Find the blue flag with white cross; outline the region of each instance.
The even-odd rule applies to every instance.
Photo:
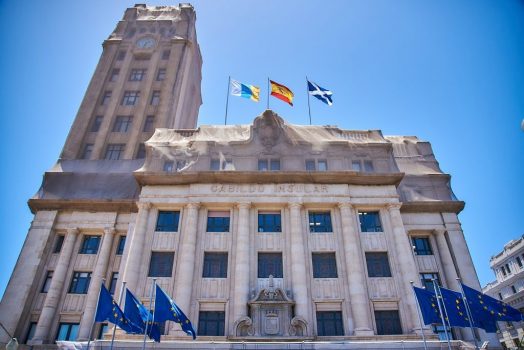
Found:
[[[308,85],[308,90],[309,94],[315,97],[330,106],[333,104],[332,95],[333,95],[332,91],[326,89],[321,87],[317,84],[308,80],[307,79]]]

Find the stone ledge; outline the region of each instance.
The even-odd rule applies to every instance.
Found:
[[[96,200],[74,199],[65,200],[55,199],[30,199],[28,202],[28,206],[33,214],[41,210],[66,210],[70,211],[73,210],[97,212],[138,212],[138,208],[135,200]]]
[[[464,209],[465,205],[465,201],[412,201],[410,202],[403,202],[400,210],[402,214],[403,213],[424,213],[437,212],[454,213],[458,214]]]

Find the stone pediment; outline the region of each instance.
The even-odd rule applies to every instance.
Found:
[[[284,291],[280,288],[266,288],[259,291],[255,297],[250,302],[249,300],[249,304],[257,304],[278,303],[283,303],[294,304],[295,302],[288,297]]]

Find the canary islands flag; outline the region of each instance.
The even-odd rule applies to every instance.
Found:
[[[292,106],[293,106],[292,99],[293,101],[294,96],[293,92],[287,87],[271,80],[270,79],[271,89],[271,95],[287,103]]]
[[[231,95],[236,96],[247,98],[248,98],[256,102],[260,101],[259,100],[260,88],[252,85],[247,85],[233,79],[231,79]]]

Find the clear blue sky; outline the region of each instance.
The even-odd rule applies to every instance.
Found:
[[[313,123],[337,125],[349,129],[382,129],[385,135],[414,135],[431,142],[442,169],[452,175],[452,186],[458,198],[466,202],[466,209],[459,215],[482,285],[494,278],[488,264],[490,256],[500,250],[507,241],[524,234],[524,133],[519,126],[524,116],[524,1],[489,1],[419,1],[223,1],[193,1],[198,16],[197,27],[203,58],[203,105],[200,110],[199,124],[223,124],[228,74],[243,82],[261,86],[263,100],[257,104],[246,99],[230,98],[230,123],[249,123],[265,108],[266,76],[286,85],[296,92],[295,106],[291,107],[273,98],[270,106],[290,123],[303,124],[308,122],[304,75],[334,91],[334,105],[330,108],[312,99]],[[39,188],[43,174],[57,159],[100,55],[102,42],[114,28],[125,8],[135,3],[127,1],[0,1],[0,31],[2,39],[0,59],[0,117],[3,145],[0,149],[3,165],[1,173],[0,296],[4,290],[23,243],[32,218],[26,202]]]

